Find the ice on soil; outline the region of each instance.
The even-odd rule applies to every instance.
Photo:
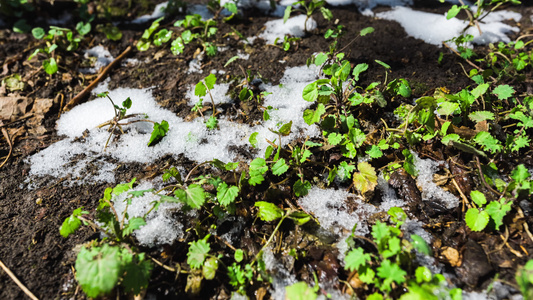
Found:
[[[267,44],[273,44],[277,38],[283,40],[285,35],[289,34],[295,37],[303,37],[305,33],[304,30],[304,24],[306,19],[306,15],[300,15],[288,19],[285,24],[283,19],[272,20],[265,23],[265,28],[264,32],[259,35],[260,38],[264,39]],[[307,30],[310,31],[314,30],[318,24],[311,17],[307,21]]]
[[[146,225],[134,231],[133,235],[135,236],[141,245],[152,247],[165,244],[172,244],[176,239],[184,237],[184,225],[177,220],[174,215],[177,212],[184,214],[181,210],[183,203],[175,203],[163,202],[157,210],[152,210],[146,217]],[[114,206],[116,211],[119,216],[123,215],[126,208],[130,219],[136,217],[143,217],[152,207],[154,201],[160,200],[160,197],[150,192],[146,193],[142,196],[131,198],[131,205],[126,205],[125,199],[130,195],[126,192],[114,198]],[[145,181],[131,190],[138,191],[154,189],[154,185],[150,182]],[[196,213],[194,210],[187,212],[188,217],[195,217]]]
[[[448,209],[452,209],[458,206],[459,200],[456,196],[447,191],[443,190],[443,189],[433,182],[433,175],[437,172],[439,164],[445,162],[437,162],[430,159],[421,159],[413,152],[415,167],[418,172],[417,178],[416,179],[421,191],[422,197],[424,201],[437,201]]]
[[[311,104],[302,99],[301,92],[306,85],[315,80],[318,69],[314,67],[308,68],[303,66],[287,69],[284,76],[281,80],[282,86],[263,85],[264,90],[273,93],[265,97],[264,107],[273,106],[269,112],[271,119],[253,127],[231,121],[225,117],[219,118],[219,130],[207,130],[203,117],[187,122],[157,104],[149,89],[133,89],[119,88],[109,92],[109,96],[118,104],[130,97],[133,103],[127,114],[147,114],[149,119],[155,122],[168,121],[170,129],[165,138],[153,147],[146,146],[152,130],[152,123],[142,122],[124,126],[126,133],[118,137],[118,141],[111,141],[104,153],[104,146],[109,136],[106,128],[95,128],[100,124],[112,119],[114,115],[113,107],[107,98],[98,98],[75,107],[70,111],[62,115],[57,124],[58,135],[65,135],[67,138],[50,146],[29,158],[31,166],[30,177],[50,175],[57,177],[71,176],[72,180],[65,181],[71,184],[77,183],[75,179],[80,179],[79,183],[101,181],[114,182],[113,168],[117,166],[113,160],[125,163],[129,162],[150,163],[167,154],[177,156],[181,154],[197,162],[203,162],[217,158],[225,162],[243,160],[233,148],[238,147],[250,148],[248,138],[254,132],[258,132],[258,151],[261,156],[269,144],[266,140],[274,141],[279,137],[268,129],[276,129],[282,124],[293,121],[292,133],[282,139],[283,146],[296,138],[304,136],[317,137],[320,132],[316,126],[308,126],[301,117],[303,112]],[[229,99],[222,93],[216,93],[215,102],[222,103]],[[106,85],[95,88],[95,93],[106,91]],[[212,90],[224,89],[217,86]]]
[[[408,35],[423,40],[427,43],[441,46],[443,42],[459,35],[466,26],[467,22],[454,18],[447,20],[445,14],[436,14],[414,10],[407,7],[397,6],[391,10],[376,14],[377,17],[398,22],[404,28]],[[471,26],[466,33],[474,35],[474,43],[482,44],[493,43],[498,41],[509,42],[510,40],[506,34],[513,32],[519,32],[518,28],[503,23],[504,20],[513,19],[518,22],[522,16],[518,13],[507,11],[498,11],[492,13],[480,22],[480,27],[484,35],[480,35],[477,28]],[[419,25],[424,23],[424,27]]]

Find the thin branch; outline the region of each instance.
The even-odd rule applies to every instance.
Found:
[[[7,156],[4,161],[0,164],[0,168],[2,168],[9,159],[11,156],[13,148],[13,145],[8,132],[6,128],[5,128],[3,123],[0,119],[0,125],[2,133],[4,136],[9,146],[9,152]]]
[[[27,296],[33,300],[38,300],[38,298],[22,284],[14,274],[5,266],[1,260],[0,261],[0,266],[8,275],[17,285]]]
[[[94,81],[90,84],[81,92],[76,96],[69,101],[63,109],[63,111],[67,111],[71,109],[76,105],[84,101],[84,100],[89,93],[95,88],[97,84],[105,78],[112,68],[116,65],[132,50],[132,46],[130,45],[114,60],[106,67],[103,70]]]

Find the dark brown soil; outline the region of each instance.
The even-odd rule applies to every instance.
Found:
[[[27,157],[61,139],[53,130],[62,106],[95,78],[76,72],[83,56],[82,50],[102,43],[115,58],[127,47],[140,38],[145,27],[121,25],[124,36],[120,42],[108,41],[102,33],[91,33],[76,53],[62,54],[61,67],[57,74],[50,76],[38,69],[41,61],[26,61],[38,44],[31,34],[14,33],[9,29],[0,29],[0,59],[3,63],[2,79],[16,72],[29,84],[18,94],[29,98],[29,104],[19,116],[4,123],[13,140],[13,154],[0,170],[0,259],[38,299],[83,299],[84,295],[76,286],[73,273],[74,247],[95,237],[95,233],[86,228],[66,239],[59,235],[59,228],[63,221],[74,209],[83,206],[90,211],[94,210],[107,185],[64,185],[65,181],[72,181],[76,178],[35,178],[41,187],[33,190],[22,188],[28,177]],[[317,29],[301,40],[296,48],[287,52],[257,39],[253,45],[245,45],[231,33],[233,27],[246,37],[258,34],[266,21],[273,19],[262,15],[257,11],[247,11],[243,17],[221,25],[217,43],[250,54],[249,60],[238,60],[227,67],[223,66],[233,54],[228,51],[203,60],[203,74],[186,74],[188,65],[196,50],[189,46],[184,55],[177,57],[170,53],[169,47],[152,47],[146,52],[132,51],[129,56],[142,62],[134,68],[120,66],[111,71],[109,87],[155,88],[153,94],[161,105],[184,117],[191,115],[191,109],[183,98],[187,88],[205,77],[211,69],[227,71],[222,81],[237,83],[243,78],[243,69],[276,85],[287,67],[303,65],[313,53],[327,50],[330,44],[322,36],[331,25],[319,16]],[[355,39],[345,50],[347,57],[353,64],[366,63],[371,67],[361,78],[361,86],[384,79],[385,70],[376,63],[376,58],[392,66],[388,78],[405,78],[412,85],[415,98],[433,93],[436,88],[445,87],[453,93],[473,83],[464,73],[465,62],[448,51],[407,36],[397,23],[360,15],[353,6],[332,8],[333,15],[347,31],[340,44],[340,48]],[[497,274],[503,282],[513,282],[517,267],[533,257],[533,243],[519,226],[508,220],[509,231],[505,233],[510,247],[504,245],[498,232],[473,233],[465,227],[462,209],[441,212],[439,207],[423,206],[406,177],[395,173],[400,196],[409,201],[410,213],[418,215],[435,239],[433,250],[437,259],[446,265],[446,271],[457,275],[453,282],[464,289],[484,290]],[[336,259],[336,253],[321,244],[310,244],[308,261],[293,266],[293,272],[302,280],[313,282],[313,271],[322,278],[346,277]],[[157,267],[153,272],[150,291],[164,298],[188,297],[184,292],[186,278]],[[250,228],[236,247],[247,248],[252,254],[261,248],[261,232],[267,237],[273,229],[271,225],[252,224],[253,216],[247,216],[246,226]],[[117,172],[117,183],[161,174],[160,166],[165,165],[165,158],[151,166],[131,164]],[[4,271],[0,271],[0,299],[26,299],[24,294]],[[226,281],[209,282],[199,298],[224,299],[230,295],[231,288]],[[419,147],[419,156],[444,159],[458,155],[453,149],[442,149],[438,145],[424,144]],[[454,268],[440,255],[445,247],[451,247],[463,253],[463,266]],[[519,25],[522,34],[531,29],[532,6],[523,5],[510,8],[525,16]],[[164,250],[173,254],[168,263],[184,262],[187,249],[186,243],[179,243]],[[303,229],[284,225],[281,229],[288,237],[275,243],[294,244]],[[35,122],[34,100],[44,98],[54,99],[49,109],[39,112],[44,117]],[[262,117],[254,108],[239,104],[234,108],[251,112],[240,122],[249,122]],[[458,176],[463,176],[462,187],[467,188],[478,184],[466,170],[456,169]],[[371,38],[357,38],[359,30],[370,25],[376,29]],[[429,11],[445,12],[445,6],[428,5],[423,1],[417,1],[418,6]],[[249,296],[268,291],[268,285],[258,284],[249,288]],[[524,156],[514,158],[531,167],[533,163],[532,152],[528,150]],[[7,156],[9,148],[6,138],[0,140],[0,160]],[[518,85],[519,93],[530,92],[531,74],[526,82]],[[285,190],[271,190],[265,199],[289,195]],[[47,16],[52,8],[43,6],[37,13]],[[518,221],[533,226],[533,220],[529,216]],[[145,7],[139,7],[132,11],[151,10],[154,2]],[[469,163],[473,156],[462,154],[460,159]],[[326,162],[336,153],[324,153]],[[379,122],[379,116],[370,116],[369,120]],[[441,63],[437,63],[440,53],[445,53]],[[515,249],[521,256],[511,252],[508,247]],[[7,92],[0,90],[0,97]]]

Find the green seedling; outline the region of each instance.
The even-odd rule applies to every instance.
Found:
[[[324,0],[313,0],[309,1],[299,1],[295,2],[291,5],[286,7],[284,14],[284,24],[288,20],[290,16],[293,11],[300,11],[306,14],[306,18],[304,24],[304,32],[308,33],[307,27],[307,23],[309,19],[318,9],[322,14],[324,18],[329,21],[333,18],[331,11],[325,7],[326,1]],[[293,8],[299,5],[303,8]]]
[[[114,108],[115,116],[110,120],[97,126],[99,128],[109,126],[108,132],[110,132],[109,136],[104,147],[104,151],[106,149],[112,136],[114,135],[117,128],[119,129],[121,134],[124,134],[124,131],[122,127],[128,125],[139,122],[148,122],[153,123],[153,130],[149,141],[147,146],[152,146],[156,144],[165,136],[169,129],[169,125],[167,121],[163,120],[159,123],[146,119],[148,117],[144,114],[127,114],[127,110],[131,108],[132,102],[129,97],[122,102],[122,106],[116,105],[110,97],[108,92],[104,92],[99,94],[98,93],[98,97],[107,97],[111,102]],[[144,115],[145,119],[137,119],[125,122],[121,122],[131,118],[137,118],[139,117]]]
[[[212,105],[213,113],[205,123],[207,128],[212,130],[217,128],[218,124],[218,121],[216,117],[217,112],[216,107],[211,91],[213,89],[217,79],[214,74],[211,74],[205,78],[201,81],[196,84],[195,89],[195,95],[200,97],[199,101],[195,105],[192,109],[192,111],[198,111],[203,118],[203,112],[202,114],[204,97],[207,95],[209,95]]]
[[[84,35],[90,32],[91,28],[90,23],[79,22],[76,26],[76,30],[79,35],[75,35],[70,29],[53,26],[50,26],[50,29],[47,34],[44,29],[40,27],[33,28],[32,33],[35,38],[44,41],[46,46],[35,50],[27,59],[30,60],[40,53],[46,54],[47,58],[43,60],[42,65],[46,73],[50,75],[55,74],[58,70],[58,66],[55,53],[56,48],[66,51],[73,51],[77,50]]]
[[[290,50],[291,46],[293,46],[297,49],[294,50],[297,50],[299,46],[299,42],[301,41],[301,38],[295,37],[290,37],[289,35],[285,35],[283,40],[282,45],[280,48],[287,52],[288,51]],[[279,38],[276,38],[273,45],[276,46],[277,46]]]
[[[127,206],[137,197],[150,191],[128,192],[136,181],[135,177],[131,182],[118,185],[114,188],[107,188],[97,208],[97,222],[93,221],[86,217],[89,213],[81,208],[76,209],[63,223],[59,231],[62,236],[67,237],[78,230],[82,223],[106,234],[107,238],[102,241],[94,240],[83,246],[77,256],[75,265],[76,273],[76,278],[82,289],[89,297],[94,298],[108,294],[117,286],[121,286],[127,294],[138,295],[145,290],[148,284],[152,267],[150,261],[146,259],[146,255],[137,249],[131,235],[134,230],[138,229],[146,224],[145,220],[146,216],[130,218],[127,213]],[[124,193],[128,193],[128,197],[124,201],[128,203],[122,216],[118,215],[113,205],[115,198]]]
[[[370,289],[372,299],[381,299],[390,297],[393,293],[396,297],[403,294],[399,299],[441,299],[447,297],[454,299],[461,299],[461,289],[448,289],[444,276],[439,274],[433,275],[427,267],[414,265],[413,258],[416,252],[426,255],[431,255],[430,247],[422,238],[413,234],[407,239],[399,228],[408,218],[402,208],[394,207],[387,212],[394,225],[388,225],[379,221],[372,227],[372,245],[375,250],[371,252],[361,247],[356,247],[358,240],[371,241],[363,237],[359,237],[352,234],[347,242],[352,249],[347,252],[345,259],[345,268],[355,274],[361,282],[365,284],[364,289]]]

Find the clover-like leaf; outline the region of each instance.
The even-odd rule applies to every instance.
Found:
[[[209,235],[204,238],[205,239],[194,241],[189,243],[189,249],[187,255],[187,262],[193,269],[197,269],[201,268],[210,250],[210,245],[207,241]]]
[[[218,186],[217,191],[217,198],[220,203],[225,206],[226,206],[234,202],[239,192],[239,188],[236,186],[228,186],[228,184],[224,182],[223,182]]]
[[[489,214],[485,211],[480,211],[479,209],[475,208],[470,208],[465,215],[465,220],[468,227],[473,231],[480,231],[484,229],[487,225],[489,221]]]
[[[283,212],[284,211],[272,203],[267,202],[263,201],[257,201],[254,206],[258,207],[259,211],[258,212],[260,219],[266,222],[268,222],[276,220],[282,217]]]

